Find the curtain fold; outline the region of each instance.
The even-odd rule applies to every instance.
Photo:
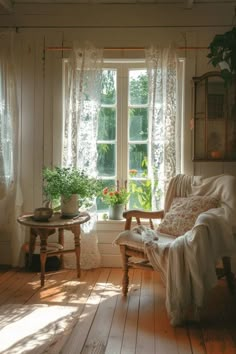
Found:
[[[78,43],[74,43],[72,52],[67,64],[66,70],[67,78],[65,94],[65,110],[63,140],[63,154],[62,158],[64,166],[73,166],[83,170],[91,176],[96,177],[97,171],[97,148],[96,144],[97,136],[97,124],[100,105],[101,86],[103,61],[103,50],[96,48],[91,44],[86,42],[84,46],[79,46]],[[96,222],[97,217],[95,201],[89,212],[91,217],[91,221],[81,226],[82,230],[81,237],[81,268],[86,269],[98,267],[100,264],[100,256],[97,245]]]
[[[97,148],[96,149],[97,129],[97,122],[100,106],[101,84],[102,76],[103,54],[103,50],[95,48],[91,44],[87,43],[81,48],[75,43],[73,47],[72,53],[68,61],[67,74],[68,81],[66,86],[67,90],[65,94],[66,98],[64,129],[63,160],[63,165],[71,165],[84,170],[91,175],[96,176]]]
[[[1,211],[0,226],[0,230],[1,236],[11,240],[11,264],[14,266],[22,265],[23,261],[21,257],[21,247],[24,241],[24,237],[20,227],[17,223],[16,219],[21,214],[22,208],[22,197],[20,183],[20,165],[21,161],[19,143],[19,138],[20,130],[17,97],[15,59],[14,51],[15,45],[15,34],[12,32],[4,32],[0,33],[0,207]]]
[[[16,179],[16,166],[14,162],[17,140],[16,136],[17,132],[17,111],[16,88],[16,84],[14,67],[12,55],[12,49],[13,33],[1,33],[0,36],[0,109],[0,199],[2,199],[7,195],[8,195]]]
[[[176,163],[178,156],[176,156],[177,146],[176,136],[177,118],[177,60],[176,51],[172,48],[161,48],[153,46],[145,50],[149,85],[149,113],[151,117],[151,162],[153,186],[153,192],[152,209],[155,210],[163,206],[165,191],[170,180],[176,173]],[[159,197],[158,189],[163,191]]]

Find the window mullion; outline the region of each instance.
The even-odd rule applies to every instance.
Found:
[[[127,93],[127,89],[125,86],[125,71],[122,66],[118,66],[117,75],[117,153],[116,157],[117,161],[117,178],[120,182],[120,186],[124,186],[125,180],[126,180],[127,170],[127,126],[124,121],[127,115],[126,110],[127,112],[126,104],[127,100],[126,97]]]
[[[123,103],[122,112],[122,144],[123,152],[122,150],[123,162],[122,170],[123,180],[123,184],[128,178],[128,160],[129,150],[128,138],[129,134],[128,121],[128,64],[127,64],[123,66],[123,95],[122,99]]]
[[[116,133],[117,131],[116,138],[116,175],[120,185],[121,185],[122,180],[121,182],[122,175],[121,168],[122,158],[119,157],[122,156],[121,145],[122,145],[120,141],[122,135],[121,126],[121,122],[120,124],[122,113],[122,101],[120,98],[122,94],[121,79],[121,75],[120,70],[121,72],[121,68],[118,64],[117,71],[117,113],[116,120],[117,128]]]

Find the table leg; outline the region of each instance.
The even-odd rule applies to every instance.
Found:
[[[29,246],[29,250],[28,257],[29,255],[28,262],[28,268],[29,270],[32,264],[32,258],[35,248],[35,243],[37,235],[31,227],[30,229],[30,235]]]
[[[41,276],[41,284],[42,288],[44,286],[45,278],[45,268],[47,256],[47,240],[49,236],[50,235],[54,233],[55,233],[55,229],[37,228],[32,228],[32,234],[38,235],[40,238],[40,259],[41,273],[40,278]]]
[[[41,272],[41,284],[42,288],[44,286],[45,276],[45,267],[47,256],[47,235],[45,234],[40,234],[40,254]]]
[[[80,244],[80,225],[75,225],[72,230],[72,231],[74,235],[75,254],[76,256],[77,274],[78,279],[80,276]]]
[[[58,232],[59,244],[63,246],[63,250],[62,251],[64,251],[64,229],[60,228],[59,227]],[[64,268],[64,256],[63,252],[62,252],[60,256],[61,269],[62,268]]]

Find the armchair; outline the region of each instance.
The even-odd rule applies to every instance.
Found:
[[[231,270],[230,257],[236,250],[236,241],[233,231],[235,227],[236,199],[236,177],[224,175],[209,177],[178,175],[170,180],[166,195],[164,209],[160,211],[147,212],[139,210],[127,210],[123,215],[126,220],[125,225],[125,230],[119,234],[114,243],[119,245],[122,258],[123,268],[122,293],[125,297],[128,291],[129,279],[128,273],[130,268],[150,269],[160,271],[166,288],[166,307],[172,325],[182,324],[186,316],[189,306],[194,306],[195,310],[201,308],[208,290],[215,285],[218,277],[225,275],[230,291],[234,290],[234,276]],[[223,272],[217,272],[216,263],[221,257],[223,265]]]

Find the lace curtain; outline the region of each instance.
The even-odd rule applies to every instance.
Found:
[[[63,166],[74,166],[83,170],[91,176],[96,177],[97,163],[97,149],[96,145],[97,133],[97,122],[100,106],[101,83],[102,77],[103,55],[103,50],[95,48],[87,42],[84,47],[79,47],[75,42],[67,67],[67,78],[65,94],[65,112],[63,142]],[[98,267],[100,264],[100,257],[97,245],[96,226],[96,221],[97,217],[96,212],[95,203],[89,211],[91,218],[90,222],[82,225],[81,246],[81,268],[86,269]],[[70,261],[65,265],[70,266]]]
[[[21,252],[21,247],[24,240],[24,236],[19,225],[15,222],[21,212],[22,200],[21,190],[19,180],[20,160],[20,150],[18,145],[19,127],[19,120],[17,99],[16,80],[14,60],[15,36],[14,32],[2,32],[0,35],[0,211],[0,233],[2,237],[11,240],[11,264],[14,266],[22,265]]]
[[[0,36],[0,44],[1,42],[0,51],[0,199],[4,198],[9,192],[14,182],[16,173],[13,161],[14,157],[13,151],[15,150],[16,138],[17,109],[16,100],[16,92],[14,68],[12,58],[11,43],[12,41],[11,34],[2,33]]]
[[[164,192],[159,199],[158,189],[165,192],[166,188],[171,177],[176,174],[176,133],[177,111],[177,58],[174,49],[164,49],[156,47],[151,47],[146,50],[146,61],[148,73],[149,87],[149,111],[151,118],[151,159],[153,188],[153,196],[152,207],[154,211],[163,205]],[[154,182],[158,180],[158,185]]]

